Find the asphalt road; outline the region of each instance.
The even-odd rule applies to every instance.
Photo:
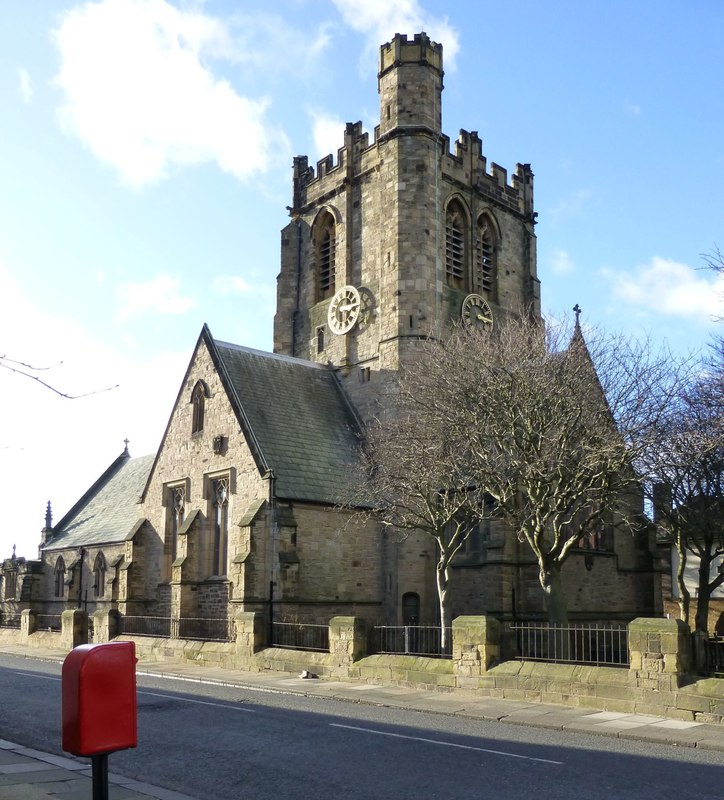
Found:
[[[628,798],[639,800],[678,800],[682,797],[724,798],[724,758],[721,753],[539,729],[322,699],[145,678],[138,682],[138,748],[110,755],[110,771],[209,800],[248,798],[256,800],[297,800],[301,798],[359,800],[401,800],[426,798],[528,800],[533,793],[547,800],[588,800]],[[0,738],[60,754],[60,664],[1,656],[0,661]]]

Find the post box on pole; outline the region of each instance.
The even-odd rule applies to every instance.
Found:
[[[62,669],[62,749],[77,755],[91,757],[93,768],[93,800],[108,800],[107,756],[111,752],[137,746],[136,664],[134,642],[114,642],[103,644],[77,646],[65,658]]]

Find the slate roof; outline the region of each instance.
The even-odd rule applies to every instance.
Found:
[[[123,541],[132,531],[139,521],[140,508],[138,504],[154,460],[154,454],[132,459],[125,451],[102,475],[76,504],[53,528],[53,535],[43,548],[44,551],[83,546],[88,546]]]
[[[349,499],[350,466],[356,462],[359,425],[351,406],[333,370],[323,365],[276,354],[267,353],[212,339],[205,327],[212,355],[220,361],[217,365],[244,432],[262,472],[270,467],[276,479],[275,493],[278,498],[334,504]]]

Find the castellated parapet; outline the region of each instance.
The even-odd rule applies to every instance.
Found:
[[[498,317],[526,307],[539,314],[539,289],[536,266],[532,169],[519,163],[509,181],[507,170],[486,160],[478,133],[462,131],[452,147],[440,128],[443,75],[443,48],[423,33],[410,38],[399,35],[380,49],[378,80],[380,119],[371,138],[359,122],[346,124],[341,148],[310,166],[306,155],[294,158],[291,221],[282,232],[281,261],[274,332],[274,351],[337,366],[355,405],[364,417],[424,336],[441,334],[447,326],[460,319],[462,303],[468,293],[482,293]],[[349,331],[338,334],[327,325],[331,299],[337,290],[350,284],[358,290],[363,304],[359,319]],[[459,213],[460,276],[450,280],[450,216],[452,207]],[[495,261],[494,280],[480,274]],[[489,240],[482,245],[482,227],[489,231]]]

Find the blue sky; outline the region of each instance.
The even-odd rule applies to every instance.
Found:
[[[546,0],[475,0],[279,0],[275,1],[99,0],[95,2],[0,0],[0,355],[49,369],[38,374],[64,393],[96,393],[70,401],[17,374],[0,369],[4,421],[0,430],[0,482],[4,495],[0,555],[35,556],[47,500],[52,500],[55,522],[122,450],[127,436],[133,456],[156,450],[202,323],[219,339],[270,350],[280,235],[291,200],[291,159],[305,153],[312,163],[341,146],[344,122],[361,120],[370,134],[379,118],[376,75],[378,46],[396,34],[424,31],[444,46],[443,130],[454,140],[460,128],[479,131],[487,159],[513,171],[517,162],[531,163],[535,176],[539,272],[544,310],[557,317],[580,303],[585,323],[685,348],[704,348],[723,311],[717,277],[703,270],[702,254],[724,244],[724,93],[721,88],[721,35],[724,30],[724,4],[715,0]]]

